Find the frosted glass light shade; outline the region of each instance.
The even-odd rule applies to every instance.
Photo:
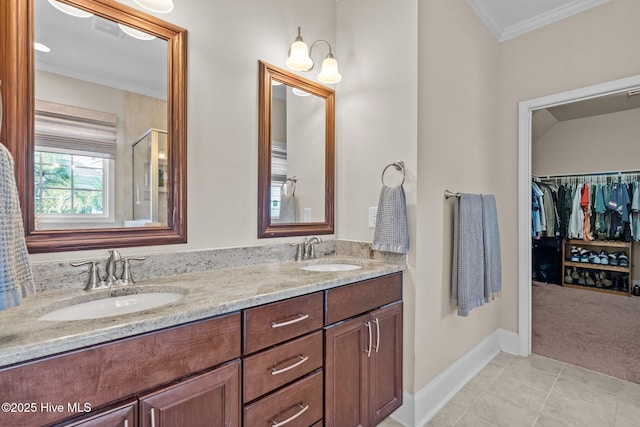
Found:
[[[172,11],[174,7],[173,0],[134,0],[134,2],[143,8],[153,12],[160,13],[168,13]]]
[[[323,60],[321,70],[317,77],[318,80],[323,83],[332,84],[340,82],[342,78],[338,71],[338,64],[334,57],[328,57]]]
[[[83,18],[87,18],[93,16],[93,14],[84,10],[75,7],[55,0],[49,0],[49,3],[54,7],[60,11],[66,14],[76,17]]]
[[[308,45],[302,41],[295,41],[291,46],[289,56],[286,62],[287,67],[293,70],[298,71],[307,71],[312,68],[313,62],[309,55]]]
[[[146,40],[152,40],[156,37],[152,35],[136,29],[126,26],[120,23],[118,23],[118,25],[123,32],[128,35],[137,39],[148,41]]]

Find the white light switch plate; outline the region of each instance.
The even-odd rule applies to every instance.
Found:
[[[369,207],[368,224],[369,229],[374,229],[376,224],[377,208],[378,207]]]

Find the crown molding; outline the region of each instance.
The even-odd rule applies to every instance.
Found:
[[[500,25],[494,13],[487,8],[482,0],[466,0],[467,2],[478,15],[482,21],[498,41],[503,42],[567,18],[601,5],[611,0],[574,0],[562,6],[553,9],[512,25],[504,27]]]

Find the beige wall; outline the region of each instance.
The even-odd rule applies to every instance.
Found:
[[[499,45],[464,0],[344,0],[337,3],[333,0],[197,0],[177,5],[169,19],[189,29],[188,217],[190,242],[185,245],[127,249],[126,254],[224,247],[294,241],[300,238],[258,240],[255,235],[257,178],[257,58],[284,67],[286,51],[301,24],[305,40],[330,39],[339,62],[344,79],[337,87],[336,236],[342,239],[372,241],[373,231],[367,227],[367,208],[377,205],[381,170],[393,160],[404,160],[407,166],[406,190],[409,215],[411,246],[405,278],[405,362],[404,388],[412,393],[419,390],[498,327],[517,332],[518,297],[517,244],[517,106],[520,101],[640,73],[640,57],[636,54],[640,37],[640,1],[617,0]],[[470,318],[459,318],[449,298],[453,204],[443,199],[443,190],[494,193],[498,202],[503,264],[503,295],[499,300],[471,312]],[[74,259],[105,255],[103,251],[33,255],[34,260]]]
[[[503,295],[504,301],[500,325],[507,330],[517,331],[518,323],[517,255],[518,247],[517,218],[517,160],[518,150],[517,133],[518,129],[517,110],[519,102],[573,89],[618,79],[640,73],[640,57],[632,53],[637,51],[640,38],[640,27],[635,20],[640,14],[640,2],[636,0],[615,0],[572,17],[509,41],[502,43],[499,64],[500,82],[497,115],[498,127],[495,176],[501,184],[496,189],[496,194],[502,199],[512,201],[499,207],[503,248],[503,276],[507,285]]]
[[[538,139],[532,142],[532,173],[541,176],[559,174],[604,172],[611,171],[640,170],[640,109],[625,111],[558,122],[554,126]]]
[[[417,152],[417,20],[418,0],[348,0],[337,2],[338,35],[342,81],[338,86],[336,97],[337,122],[336,177],[337,214],[336,221],[337,237],[346,240],[372,241],[374,229],[368,229],[368,208],[377,206],[381,183],[381,171],[391,162],[401,160],[405,162],[407,175],[405,185],[411,245],[407,261],[410,268],[404,273],[404,389],[414,391],[414,349],[416,273],[416,176],[418,168]],[[385,182],[392,185],[400,182],[394,169],[390,168],[385,175]]]
[[[269,244],[299,241],[299,237],[276,239],[258,239],[256,231],[257,217],[257,183],[258,59],[284,68],[288,49],[295,38],[298,26],[302,26],[302,37],[309,42],[321,38],[330,41],[340,62],[341,57],[336,42],[336,0],[244,0],[240,2],[228,0],[192,0],[188,2],[177,2],[173,11],[168,15],[157,15],[188,30],[188,106],[187,151],[188,177],[188,244],[131,248],[123,250],[126,255]],[[31,255],[32,261],[99,259],[105,256],[104,250]],[[314,49],[314,60],[319,61],[327,54],[321,45]],[[301,74],[314,80],[319,70],[318,66],[313,72]]]
[[[416,300],[416,355],[415,390],[417,391],[498,327],[501,310],[508,301],[503,298],[472,311],[469,317],[458,317],[455,304],[451,300],[451,272],[453,229],[452,225],[454,201],[443,199],[444,190],[473,193],[495,193],[499,210],[511,202],[497,191],[498,185],[494,171],[496,167],[497,136],[496,115],[497,103],[499,44],[490,34],[464,0],[445,1],[429,0],[419,2],[419,88],[418,189],[417,261]],[[503,242],[510,237],[501,229]],[[513,286],[507,279],[503,286]]]

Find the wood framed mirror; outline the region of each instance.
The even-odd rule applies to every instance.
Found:
[[[335,125],[335,93],[332,89],[259,60],[259,149],[258,172],[258,237],[263,238],[334,233]]]
[[[0,140],[13,154],[27,244],[30,253],[82,250],[104,248],[186,243],[186,45],[187,31],[182,28],[112,0],[63,0],[56,2],[41,0],[7,0],[2,2],[2,62],[0,66],[4,112]],[[55,34],[60,38],[68,30],[68,39],[56,39],[50,51],[64,57],[55,61],[35,53],[34,45],[40,35]],[[75,146],[55,132],[69,124],[84,129]],[[136,178],[134,147],[141,138],[149,138],[144,143],[148,160],[139,162],[143,169]],[[105,65],[97,64],[101,56],[120,66],[121,74],[113,77]],[[109,98],[118,99],[123,108],[94,108],[90,102],[106,104]],[[67,16],[56,6],[61,4],[83,12],[84,17]],[[123,54],[136,46],[141,46],[137,59],[124,56],[113,59],[112,54]],[[83,65],[71,62],[84,56],[94,69],[82,75]],[[84,92],[85,104],[75,104],[68,94]],[[145,203],[156,208],[146,207],[142,219],[136,219],[135,207]],[[82,43],[99,52],[96,58],[82,53]],[[140,120],[141,111],[152,111],[156,121],[148,120]],[[77,35],[76,28],[88,31],[86,37]],[[109,133],[111,147],[101,139]],[[56,91],[65,95],[59,99],[51,96]],[[58,26],[49,27],[48,19],[55,20]],[[78,84],[78,88],[69,91],[69,84]],[[136,190],[136,179],[145,184]],[[100,38],[108,40],[105,45],[97,43]],[[77,42],[78,46],[65,46],[70,41]],[[98,88],[96,93],[88,91],[87,87]],[[151,52],[160,52],[156,57],[147,56]]]

